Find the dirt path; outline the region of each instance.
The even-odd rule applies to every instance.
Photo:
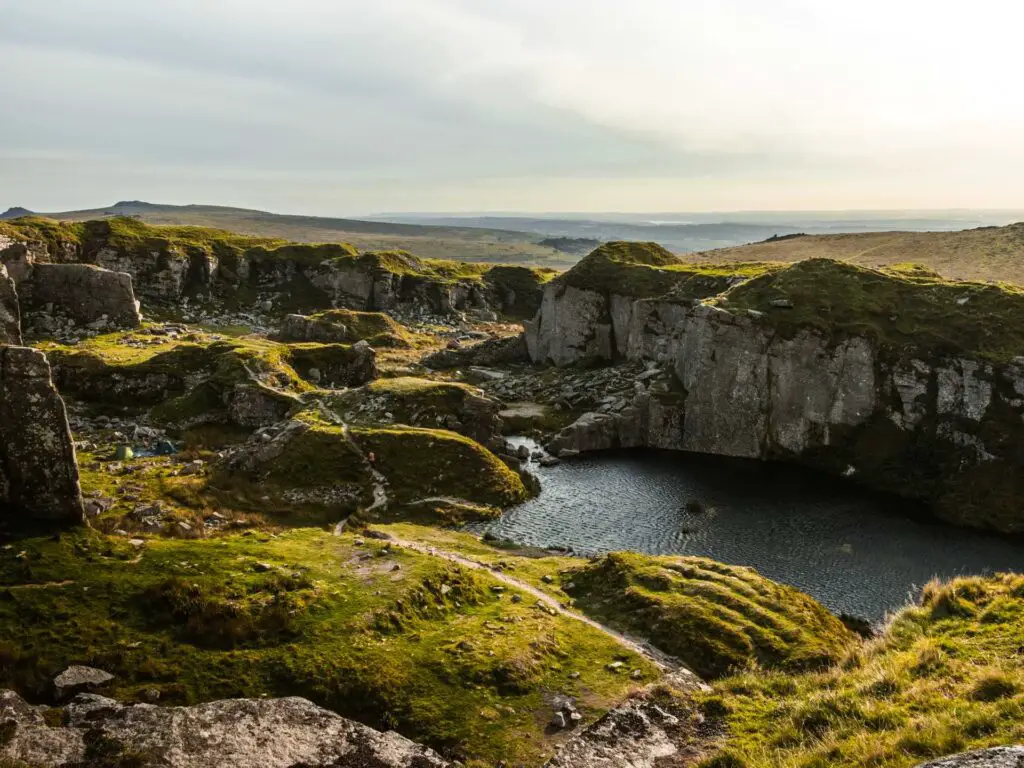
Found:
[[[486,571],[499,581],[531,595],[547,607],[566,617],[587,625],[613,638],[620,644],[646,657],[663,670],[688,672],[679,660],[664,653],[646,642],[618,632],[584,615],[563,606],[557,599],[541,590],[494,567],[460,554],[419,543],[390,537],[388,541],[394,545],[432,556],[439,557],[472,569]]]

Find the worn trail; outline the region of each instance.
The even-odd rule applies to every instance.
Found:
[[[532,585],[509,575],[503,571],[485,563],[454,552],[412,541],[390,538],[392,544],[428,555],[443,558],[471,569],[487,571],[491,576],[506,584],[533,596],[546,607],[564,616],[587,625],[611,637],[624,646],[644,656],[666,671],[687,671],[679,660],[659,650],[645,641],[626,635],[571,609],[567,608],[552,596]]]

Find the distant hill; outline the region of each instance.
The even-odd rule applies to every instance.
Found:
[[[949,232],[884,232],[777,237],[763,242],[682,255],[684,261],[703,262],[797,261],[814,257],[828,257],[864,266],[876,267],[908,262],[923,264],[949,278],[1005,281],[1024,285],[1024,222],[1002,227],[985,227]]]
[[[33,215],[33,212],[23,207],[12,207],[0,214],[0,220],[19,218],[19,217]]]
[[[546,266],[569,267],[578,258],[541,244],[542,236],[525,232],[487,228],[406,224],[323,217],[277,214],[255,210],[209,205],[167,205],[136,201],[121,201],[110,207],[87,210],[41,213],[37,215],[65,221],[83,221],[115,216],[131,216],[154,225],[190,225],[216,228],[239,233],[300,242],[348,242],[362,250],[404,249],[422,257],[452,259],[474,262],[527,263]],[[24,209],[10,209],[21,212],[7,218],[30,214]]]

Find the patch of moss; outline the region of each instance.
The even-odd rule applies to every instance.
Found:
[[[700,675],[714,678],[755,663],[792,669],[820,668],[837,660],[854,638],[842,623],[810,597],[790,587],[766,580],[751,569],[726,565],[702,558],[644,556],[630,553],[612,553],[572,573],[572,595],[585,611],[621,628],[649,639],[654,645],[682,660]]]
[[[811,259],[763,274],[726,292],[729,309],[753,309],[765,313],[765,319],[787,337],[807,328],[817,329],[833,337],[865,336],[899,354],[966,355],[1003,363],[1019,355],[1024,347],[1024,290],[1009,285],[948,281],[927,270],[911,267],[879,271],[829,259]]]
[[[968,750],[1018,743],[1024,738],[1024,665],[1019,652],[1024,642],[1024,575],[1006,574],[990,577],[961,578],[926,586],[920,604],[898,612],[878,638],[853,645],[836,667],[802,673],[755,670],[717,681],[713,691],[701,696],[706,703],[718,702],[715,717],[728,729],[723,754],[746,768],[796,768],[805,766],[907,768],[929,759]],[[700,765],[705,768],[722,764],[713,756]]]

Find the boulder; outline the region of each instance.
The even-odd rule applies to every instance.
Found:
[[[302,698],[222,700],[188,707],[161,707],[150,704],[122,705],[114,699],[82,693],[63,709],[63,725],[50,725],[56,718],[48,717],[49,707],[29,705],[12,691],[0,691],[0,721],[11,736],[0,743],[0,762],[17,761],[42,768],[91,764],[102,757],[104,763],[119,758],[144,768],[291,768],[300,765],[310,768],[442,768],[449,765],[434,752],[393,732],[383,733],[341,717]],[[97,742],[103,745],[102,756],[95,753]]]
[[[422,362],[425,366],[435,369],[445,369],[470,366],[487,366],[529,362],[530,358],[525,334],[486,340],[470,346],[441,350],[425,357]]]
[[[14,281],[9,275],[5,266],[0,262],[0,344],[6,344],[21,345],[21,334],[20,311],[19,300]]]
[[[999,747],[974,751],[940,759],[936,761],[921,764],[916,768],[1024,768],[1024,747],[1020,746]]]
[[[114,679],[114,675],[96,668],[78,665],[72,665],[55,677],[53,683],[58,699],[63,700],[75,694],[94,689],[110,682]]]
[[[141,323],[141,317],[133,290],[131,274],[123,272],[115,272],[88,264],[34,264],[29,279],[22,281],[20,286],[26,311],[44,311],[49,307],[81,324],[89,324],[101,321],[112,327],[138,327]]]
[[[52,381],[49,363],[42,352],[27,347],[0,346],[0,510],[8,522],[71,525],[84,522],[84,510],[75,451],[64,404]]]

